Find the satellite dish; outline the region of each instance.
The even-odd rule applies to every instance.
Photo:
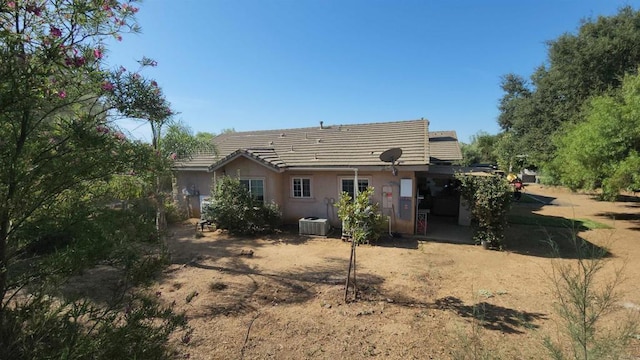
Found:
[[[381,161],[386,162],[390,162],[391,164],[392,175],[395,176],[397,175],[397,170],[394,165],[395,165],[397,160],[399,159],[402,154],[402,149],[400,148],[391,148],[381,153],[379,157]]]
[[[389,162],[393,164],[401,157],[402,153],[403,153],[401,148],[391,148],[381,153],[379,157],[381,161],[385,162]]]

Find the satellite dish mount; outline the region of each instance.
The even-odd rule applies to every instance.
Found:
[[[381,153],[379,157],[381,161],[390,163],[393,176],[397,176],[398,171],[396,167],[394,167],[398,164],[397,160],[401,157],[402,153],[402,149],[400,148],[391,148]]]

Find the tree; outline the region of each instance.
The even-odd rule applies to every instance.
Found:
[[[512,133],[515,146],[535,165],[547,167],[547,171],[555,170],[546,166],[556,155],[555,143],[550,139],[563,129],[565,124],[575,124],[583,121],[584,117],[582,112],[585,102],[591,97],[605,94],[621,85],[621,80],[626,73],[635,73],[640,62],[640,49],[637,45],[640,40],[640,12],[635,11],[630,7],[623,7],[615,16],[584,20],[576,34],[567,33],[554,40],[548,42],[548,58],[545,65],[538,67],[531,76],[529,84],[517,75],[510,74],[503,77],[501,85],[505,93],[500,102],[499,123],[505,132]]]
[[[144,114],[158,116],[162,113],[163,98],[156,92],[129,92],[129,98],[114,101],[118,84],[115,80],[124,72],[110,73],[103,64],[107,38],[120,39],[123,31],[137,31],[134,15],[138,10],[134,1],[63,0],[22,1],[17,0],[0,2],[0,160],[0,349],[11,352],[11,340],[27,329],[20,316],[38,310],[39,315],[49,314],[56,302],[39,302],[37,285],[46,286],[47,280],[66,271],[79,269],[75,265],[97,261],[103,250],[125,249],[128,240],[153,237],[153,231],[140,225],[143,221],[127,212],[109,212],[99,201],[105,193],[97,184],[106,184],[115,177],[154,167],[157,156],[148,146],[128,141],[113,121],[120,115]],[[29,304],[42,304],[48,308],[28,308],[14,311],[8,307],[13,296],[28,285],[32,296]],[[61,321],[60,326],[83,327]],[[21,354],[13,353],[13,358],[20,358]],[[49,337],[52,345],[56,337]]]
[[[569,127],[564,134],[557,139],[558,155],[553,164],[561,182],[573,189],[594,189],[602,186],[604,198],[615,199],[621,190],[636,189],[640,187],[640,75],[627,75],[624,79],[622,88],[614,94],[594,97],[589,103],[586,112],[586,121]]]
[[[471,137],[471,144],[461,144],[461,147],[463,158],[461,165],[468,166],[475,164],[496,164],[498,159],[497,160],[495,149],[497,137],[496,135],[491,135],[483,131],[480,131]]]
[[[169,103],[163,95],[156,81],[142,77],[138,71],[132,72],[121,67],[118,71],[110,73],[109,80],[108,104],[117,110],[121,116],[145,121],[150,125],[152,132],[152,147],[158,157],[162,159],[164,155],[161,151],[161,143],[163,127],[170,122],[173,112]],[[156,167],[154,199],[156,208],[156,229],[160,234],[166,227],[165,198],[169,197],[162,192],[162,179],[168,172],[168,166]],[[141,68],[158,65],[154,60],[145,57],[139,61]]]
[[[379,210],[379,203],[371,203],[370,200],[374,190],[372,187],[368,187],[365,191],[359,192],[354,200],[348,193],[343,192],[339,200],[335,205],[337,209],[337,213],[342,222],[344,227],[343,232],[350,234],[354,240],[356,244],[363,244],[378,240],[382,232],[381,229],[382,215]]]
[[[220,131],[220,134],[225,134],[234,133],[236,132],[235,128],[225,128]]]
[[[360,244],[367,243],[377,240],[380,236],[384,225],[382,215],[379,211],[379,203],[371,203],[370,199],[374,191],[373,187],[368,187],[365,191],[357,193],[354,199],[346,192],[342,193],[339,201],[335,204],[338,216],[342,222],[343,226],[343,234],[348,234],[351,238],[351,252],[345,286],[345,301],[347,301],[350,284],[353,284],[354,296],[357,296],[356,269],[356,246]]]
[[[499,114],[498,122],[502,129],[508,131],[517,123],[521,122],[521,112],[522,108],[521,103],[531,97],[531,92],[525,79],[518,75],[514,74],[507,74],[502,77],[500,86],[505,93],[499,104],[500,116]]]
[[[192,130],[185,124],[181,122],[176,122],[169,125],[167,128],[163,138],[162,145],[163,153],[168,154],[174,154],[178,158],[185,158],[202,151],[207,152],[214,152],[215,149],[212,140],[215,135],[205,132],[199,132],[194,137]]]

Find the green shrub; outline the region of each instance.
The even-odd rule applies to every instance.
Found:
[[[166,219],[168,224],[173,224],[181,222],[188,218],[187,212],[176,203],[171,201],[165,203]]]
[[[485,243],[494,248],[502,248],[504,239],[504,231],[507,225],[507,215],[511,202],[511,193],[507,180],[499,176],[479,176],[464,174],[459,174],[455,176],[461,183],[461,196],[467,203],[472,216],[472,225],[474,232],[473,239],[478,244]]]
[[[162,306],[156,297],[139,294],[129,295],[107,308],[93,305],[87,301],[78,301],[68,302],[44,295],[41,291],[34,291],[30,297],[5,309],[4,323],[0,330],[0,359],[119,359],[123,358],[140,359],[171,359],[173,351],[168,345],[169,335],[180,329],[188,330],[185,317],[173,312],[172,308]]]
[[[369,199],[373,193],[373,188],[369,187],[364,191],[358,194],[355,201],[345,192],[342,193],[339,201],[335,204],[338,216],[342,221],[343,225],[343,233],[350,234],[357,243],[366,243],[378,240],[383,232],[386,224],[380,212],[378,203],[372,204]]]
[[[606,249],[595,246],[580,238],[574,232],[570,239],[575,249],[576,259],[571,261],[557,261],[553,263],[553,270],[550,276],[553,292],[556,298],[555,309],[560,318],[561,328],[567,337],[556,340],[546,337],[544,343],[551,357],[556,360],[573,359],[586,360],[626,358],[627,347],[639,328],[638,314],[627,312],[624,317],[616,321],[615,327],[608,329],[603,320],[618,311],[621,298],[619,287],[624,279],[623,268],[617,268],[605,278],[603,271],[608,261]],[[559,258],[560,254],[558,244],[549,239],[550,246],[554,249],[552,255]]]
[[[266,204],[261,201],[254,198],[238,179],[234,179],[230,177],[223,177],[217,181],[213,190],[214,198],[213,202],[206,211],[205,217],[213,222],[217,228],[227,230],[232,234],[251,235],[271,232],[279,227],[281,222],[281,215],[278,206],[274,203]]]

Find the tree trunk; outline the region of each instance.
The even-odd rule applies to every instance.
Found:
[[[4,300],[7,290],[7,272],[8,268],[7,257],[7,243],[10,224],[8,211],[5,208],[0,216],[0,328],[4,327]]]

